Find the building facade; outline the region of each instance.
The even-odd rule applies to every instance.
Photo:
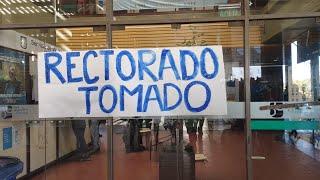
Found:
[[[320,0],[178,0],[174,1],[164,0],[19,0],[0,0],[0,162],[7,162],[8,157],[14,157],[18,170],[12,176],[23,179],[156,179],[297,179],[320,179],[319,134],[319,76]],[[49,51],[69,51],[112,48],[116,49],[194,46],[208,46],[217,45],[222,46],[225,74],[228,114],[224,116],[191,117],[133,117],[128,119],[112,118],[84,118],[76,119],[69,117],[50,119],[40,119],[38,115],[38,94],[37,53]],[[84,139],[88,148],[93,146],[96,132],[100,133],[100,151],[87,153],[90,158],[76,157],[80,147],[79,132]],[[5,171],[0,168],[0,179],[9,175],[9,171]]]

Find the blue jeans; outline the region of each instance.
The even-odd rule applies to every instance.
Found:
[[[91,124],[90,128],[92,141],[93,147],[94,150],[98,149],[100,147],[99,136],[99,121],[97,120],[91,120]]]

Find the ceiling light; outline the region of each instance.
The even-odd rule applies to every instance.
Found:
[[[40,11],[33,6],[31,7],[38,13],[40,13]]]
[[[22,14],[26,14],[24,12],[19,9],[16,9]]]
[[[25,9],[22,10],[27,13],[28,15],[29,13],[30,12]]]
[[[100,5],[97,4],[96,6],[102,11],[104,11],[104,7],[103,9]]]
[[[11,3],[10,1],[6,0],[5,0],[8,5],[12,4]]]
[[[57,37],[58,37],[64,40],[65,41],[69,41],[69,39],[62,33],[58,30],[56,32]]]
[[[54,11],[47,6],[44,6],[49,12],[53,13]]]
[[[46,10],[41,7],[40,6],[40,10],[46,13],[48,13]]]
[[[56,12],[56,16],[62,20],[65,21],[67,19],[65,17],[58,12]]]
[[[66,51],[72,51],[69,47],[63,44],[59,45],[62,46],[60,47]]]
[[[35,60],[35,56],[31,56],[31,60],[34,61]],[[34,54],[34,51],[31,51],[31,54]]]
[[[70,37],[72,37],[72,33],[69,29],[65,28],[63,30],[64,34],[65,33]]]
[[[2,9],[10,15],[12,13],[9,11],[5,8]]]
[[[35,13],[32,9],[28,9],[31,13]]]

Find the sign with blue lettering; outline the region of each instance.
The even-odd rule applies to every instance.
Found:
[[[6,150],[12,148],[12,127],[7,127],[9,128],[3,128],[3,150]]]
[[[119,117],[142,116],[171,116],[194,115],[225,115],[227,111],[225,77],[222,48],[221,46],[197,46],[194,47],[154,48],[138,49],[113,49],[63,52],[47,52],[38,54],[39,112],[40,118],[68,117]]]

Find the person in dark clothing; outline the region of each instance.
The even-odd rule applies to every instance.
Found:
[[[86,124],[85,120],[73,120],[71,121],[72,125],[72,128],[74,132],[76,138],[77,150],[80,156],[80,161],[89,160],[89,156],[87,152],[88,150],[88,148],[85,139],[84,135],[85,133]]]
[[[203,118],[199,120],[198,121],[198,132],[199,134],[203,134],[203,130],[204,118]]]
[[[142,125],[141,121],[143,121],[140,119],[129,119],[128,122],[126,129],[123,136],[123,140],[125,145],[125,148],[127,153],[132,152],[136,152],[143,151],[145,148],[141,145],[142,143],[142,138],[140,133],[140,129]]]
[[[188,134],[192,133],[196,133],[199,132],[197,133],[202,134],[203,132],[203,128],[204,120],[203,118],[201,119],[190,119],[186,120],[185,125],[186,123],[187,132]]]
[[[89,152],[89,154],[93,154],[99,151],[100,151],[99,129],[99,121],[97,120],[90,120],[90,128],[92,144],[92,148]]]

